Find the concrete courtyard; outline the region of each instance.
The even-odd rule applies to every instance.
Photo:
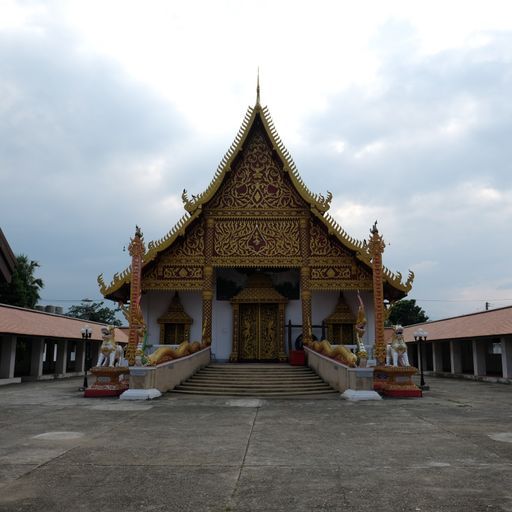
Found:
[[[311,400],[271,400],[165,396],[153,402],[127,402],[114,399],[84,399],[78,391],[81,381],[76,379],[5,386],[0,389],[0,511],[408,511],[512,511],[512,387],[507,385],[429,378],[431,389],[423,399],[389,400],[353,403],[334,398]]]

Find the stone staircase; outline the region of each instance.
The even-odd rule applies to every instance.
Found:
[[[224,396],[265,397],[290,397],[328,395],[332,395],[338,392],[332,388],[308,367],[300,366],[291,366],[287,364],[210,364],[200,370],[187,380],[175,388],[171,393]]]

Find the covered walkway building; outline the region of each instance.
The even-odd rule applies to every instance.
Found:
[[[99,349],[102,341],[101,328],[103,324],[35,310],[0,304],[0,384],[6,384],[28,380],[37,380],[59,378],[81,375],[96,363]],[[122,329],[116,328],[116,342],[127,343],[127,333]],[[83,340],[82,331],[87,325],[91,331],[91,337]]]
[[[441,375],[456,375],[480,379],[490,378],[494,380],[512,382],[512,306],[408,326],[404,330],[404,336],[408,346],[409,357],[412,364],[420,368],[423,362],[425,371]],[[423,342],[419,342],[414,339],[414,335],[420,328],[428,333],[427,340]],[[420,344],[422,357],[419,358]]]

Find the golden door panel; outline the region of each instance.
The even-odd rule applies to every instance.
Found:
[[[274,304],[241,304],[240,309],[240,359],[248,361],[251,360],[277,360],[279,353],[278,346],[279,342],[278,329],[278,305]]]

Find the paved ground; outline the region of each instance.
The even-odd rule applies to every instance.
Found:
[[[80,379],[13,385],[0,388],[0,511],[288,511],[512,511],[512,386],[431,378],[431,390],[424,399],[386,400],[379,402],[350,403],[338,399],[306,400],[279,400],[184,398],[170,395],[153,402],[127,402],[111,399],[83,399],[78,391]]]

